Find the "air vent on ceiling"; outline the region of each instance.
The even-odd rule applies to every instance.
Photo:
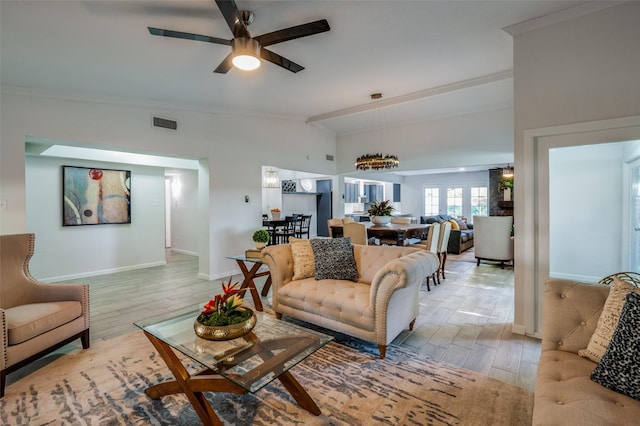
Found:
[[[157,117],[153,117],[153,126],[155,127],[159,127],[167,129],[176,130],[177,130],[177,121]]]
[[[332,155],[326,155],[326,160],[329,161],[334,161],[334,156]]]

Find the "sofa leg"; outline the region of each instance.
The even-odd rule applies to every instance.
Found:
[[[386,345],[378,345],[379,350],[380,354],[380,359],[384,359],[386,355]]]
[[[477,260],[477,266],[480,266],[480,258],[476,258]]]
[[[4,397],[5,388],[6,378],[6,370],[2,370],[0,373],[0,398]]]
[[[409,325],[409,330],[412,331],[414,327],[416,320],[415,318],[414,318]]]
[[[89,329],[86,329],[83,333],[81,337],[81,341],[83,349],[89,349],[90,345],[90,338]]]
[[[276,312],[276,318],[280,320],[281,318],[282,320],[282,313],[280,313]]]

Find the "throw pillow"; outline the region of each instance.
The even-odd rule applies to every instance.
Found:
[[[353,248],[350,237],[344,238],[320,239],[312,239],[311,244],[315,260],[315,280],[329,279],[358,281],[359,276],[353,252]]]
[[[452,226],[452,230],[459,230],[460,228],[457,221],[454,219],[450,219],[449,222],[450,222]]]
[[[617,392],[627,395],[640,401],[640,332],[640,295],[632,292],[627,294],[625,303],[621,312],[619,322],[608,347],[602,359],[590,376],[591,380]]]
[[[293,237],[289,237],[289,244],[290,242],[293,261],[293,272],[294,270],[293,280],[298,280],[306,278],[314,277],[315,273],[315,262],[313,250],[309,239],[300,239]]]
[[[578,355],[599,363],[608,346],[612,336],[617,326],[622,308],[624,306],[626,295],[631,292],[640,293],[640,288],[634,286],[621,279],[616,277],[613,281],[610,291],[597,324],[596,329],[590,340],[586,349],[579,350]]]
[[[456,219],[456,221],[458,225],[460,230],[467,230],[468,228],[467,224],[462,220],[460,219]]]

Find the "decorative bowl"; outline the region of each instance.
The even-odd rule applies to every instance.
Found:
[[[241,323],[223,326],[208,326],[200,323],[196,320],[194,323],[194,330],[197,336],[207,340],[212,340],[216,341],[229,340],[241,337],[250,332],[255,327],[257,320],[255,313],[250,308],[244,308],[251,311],[252,313],[251,317]]]
[[[381,225],[385,225],[389,223],[391,219],[391,216],[371,216],[371,220],[374,224]]]

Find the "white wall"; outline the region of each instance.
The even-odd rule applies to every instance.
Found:
[[[36,250],[30,265],[31,274],[42,280],[61,280],[117,271],[139,267],[165,264],[164,239],[164,170],[159,168],[43,157],[26,156],[27,231],[36,234]],[[62,165],[131,170],[131,224],[117,224],[62,227]]]
[[[638,53],[640,2],[629,2],[624,4],[612,3],[612,7],[561,21],[545,18],[510,28],[514,41],[514,71],[515,163],[515,193],[514,206],[516,234],[515,245],[515,294],[514,331],[536,335],[540,329],[545,266],[548,262],[549,252],[536,253],[536,247],[543,246],[548,237],[540,232],[538,205],[548,199],[548,186],[544,186],[545,179],[537,159],[541,155],[537,150],[541,140],[537,137],[557,130],[552,127],[565,126],[556,131],[570,132],[573,124],[640,115],[640,57]],[[592,6],[588,4],[578,10]]]
[[[586,282],[596,282],[603,277],[622,270],[622,231],[623,180],[624,144],[605,144],[551,149],[549,153],[549,212],[550,232],[549,238],[550,276]]]
[[[171,211],[171,249],[187,254],[198,255],[198,236],[199,232],[198,223],[198,176],[196,171],[184,170],[176,171],[171,175],[172,182],[179,182],[180,189],[178,193],[173,188],[170,195]]]
[[[332,136],[302,122],[271,117],[252,117],[165,107],[142,102],[116,103],[108,99],[90,98],[74,93],[41,93],[38,89],[26,90],[2,87],[0,141],[0,199],[6,200],[7,209],[0,216],[0,233],[17,233],[26,231],[25,142],[28,135],[63,141],[81,146],[108,147],[112,149],[196,159],[202,159],[198,177],[198,216],[200,275],[209,278],[224,277],[236,271],[236,264],[224,257],[243,252],[251,241],[252,231],[261,226],[261,164],[271,164],[282,168],[302,170],[327,175],[335,175],[335,163],[325,160],[326,154],[335,155],[335,140]],[[172,117],[178,121],[178,131],[153,128],[150,119],[155,115]],[[120,267],[114,260],[97,268],[107,269]],[[244,195],[250,195],[252,203],[244,203]],[[142,250],[145,244],[143,240],[137,242],[137,247]]]

